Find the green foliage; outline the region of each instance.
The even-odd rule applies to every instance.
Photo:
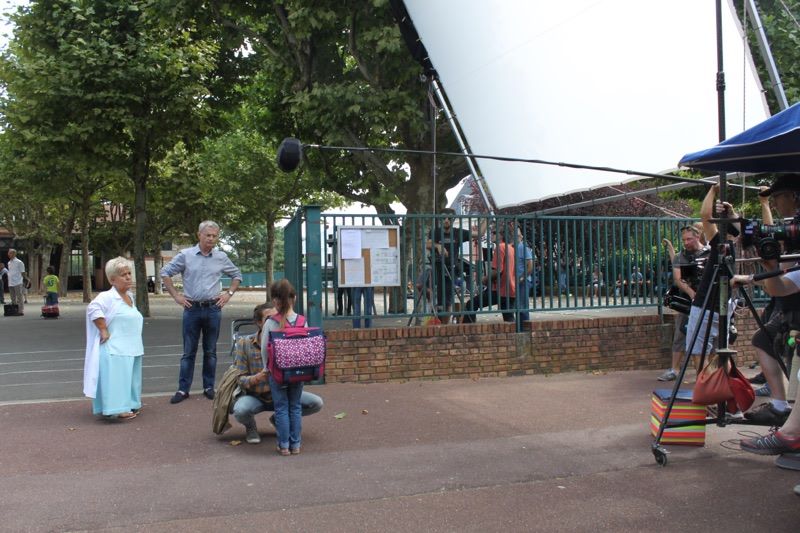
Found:
[[[264,75],[253,84],[268,80],[270,91],[260,103],[270,110],[270,122],[262,126],[268,136],[277,140],[291,134],[307,142],[360,147],[397,147],[424,150],[432,148],[428,103],[427,85],[420,81],[421,67],[414,62],[407,50],[391,14],[388,2],[376,0],[368,10],[356,3],[336,1],[287,0],[257,14],[251,7],[232,7],[224,15],[250,28],[248,41]],[[320,180],[320,186],[338,193],[350,200],[374,205],[381,212],[390,212],[389,204],[397,198],[412,212],[425,210],[433,196],[430,157],[413,156],[405,158],[408,168],[392,164],[391,158],[363,152],[348,153],[308,151],[305,167]],[[440,161],[440,202],[444,201],[444,191],[466,174],[463,161]],[[447,141],[452,141],[449,133],[438,142],[441,149],[448,149]]]
[[[789,105],[800,101],[800,85],[797,81],[800,77],[800,13],[800,2],[796,0],[759,0],[757,4],[762,24],[780,76]],[[766,89],[771,86],[765,64],[758,50],[752,21],[747,19],[748,37],[760,78]],[[771,110],[775,113],[781,110],[771,88],[765,94]],[[735,0],[740,19],[744,20],[742,0]]]
[[[266,267],[267,231],[265,226],[261,225],[249,230],[238,232],[225,231],[223,236],[224,244],[230,246],[230,255],[235,264],[244,272],[264,272]],[[275,271],[283,271],[285,267],[283,244],[284,243],[283,228],[275,228],[275,237],[273,267]]]

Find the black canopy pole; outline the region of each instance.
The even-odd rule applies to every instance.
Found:
[[[726,137],[725,108],[725,88],[726,90],[723,56],[723,39],[722,16],[722,0],[716,0],[716,33],[717,65],[716,86],[717,92],[718,114],[718,130],[719,142],[725,141]],[[726,201],[726,174],[724,171],[719,174],[720,192],[720,201]]]
[[[718,304],[719,322],[718,348],[717,352],[720,357],[720,365],[725,368],[725,357],[731,357],[735,352],[729,349],[728,338],[729,319],[728,312],[729,286],[728,267],[733,267],[733,256],[726,246],[729,222],[722,220],[719,224],[718,230],[720,237],[719,241],[720,250],[718,262],[718,288],[719,300]],[[718,124],[719,142],[725,141],[726,135],[725,112],[725,80],[723,54],[722,0],[716,0],[716,28],[717,70],[716,83],[718,107]],[[727,175],[724,171],[719,173],[719,200],[724,203],[727,199]],[[709,322],[713,321],[713,316],[709,316]],[[714,290],[712,285],[709,290]]]

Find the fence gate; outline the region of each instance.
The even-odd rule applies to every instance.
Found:
[[[296,289],[297,295],[295,310],[305,316],[309,324],[315,326],[321,326],[322,319],[321,302],[322,296],[321,241],[322,229],[320,225],[320,206],[305,206],[298,209],[284,231],[284,238],[285,276]]]

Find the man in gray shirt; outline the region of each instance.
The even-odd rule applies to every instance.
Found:
[[[209,399],[213,399],[216,367],[216,348],[221,322],[221,310],[234,294],[242,279],[240,271],[222,250],[215,248],[219,238],[219,227],[214,221],[205,221],[199,224],[197,245],[180,251],[160,272],[165,287],[176,303],[183,308],[183,355],[181,360],[178,390],[171,399],[170,403],[179,403],[188,397],[193,378],[195,359],[201,333],[203,337],[203,394]],[[229,290],[221,292],[220,278],[224,273],[233,279]],[[180,273],[183,279],[183,294],[178,293],[171,278]]]
[[[23,290],[27,279],[25,266],[23,262],[17,258],[17,251],[13,248],[8,251],[9,260],[7,265],[8,273],[8,282],[10,295],[13,303],[18,306],[16,316],[23,316],[24,312],[24,306],[25,300]]]

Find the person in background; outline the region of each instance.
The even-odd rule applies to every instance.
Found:
[[[208,220],[200,223],[198,230],[198,244],[180,251],[160,272],[163,284],[176,303],[183,308],[183,355],[181,359],[178,389],[169,402],[175,404],[188,398],[193,379],[196,354],[201,334],[203,338],[203,395],[213,401],[216,369],[216,346],[220,329],[222,309],[233,296],[242,280],[241,273],[224,251],[217,248],[220,230],[215,222]],[[171,278],[180,273],[183,279],[183,295],[177,292]],[[230,287],[227,291],[221,292],[220,278],[224,273],[232,279]]]
[[[709,255],[697,286],[691,306],[686,333],[686,354],[691,356],[704,354],[708,355],[715,352],[718,333],[719,314],[715,311],[719,308],[719,293],[713,290],[715,269],[720,259],[719,250],[722,237],[719,233],[716,223],[712,222],[715,206],[720,218],[734,219],[739,217],[728,202],[716,204],[716,195],[719,189],[719,184],[714,184],[708,191],[701,206],[700,212],[704,237],[709,246]],[[739,233],[738,224],[727,224],[728,237],[737,237]],[[705,309],[707,294],[709,302]],[[711,329],[707,327],[711,318]]]
[[[702,244],[701,230],[695,226],[687,226],[680,229],[683,247],[680,253],[676,253],[672,242],[665,238],[663,242],[666,247],[672,263],[673,273],[673,285],[692,301],[696,293],[710,250]],[[686,331],[689,315],[682,313],[678,313],[674,325],[671,367],[658,377],[658,381],[671,381],[676,380],[681,363],[686,350]]]
[[[600,266],[595,266],[592,272],[591,277],[590,283],[592,290],[592,298],[599,299],[601,295],[601,292],[605,285],[603,272],[601,270]]]
[[[0,304],[5,304],[5,297],[4,295],[5,291],[4,276],[7,276],[9,272],[6,267],[5,263],[0,263]]]
[[[361,327],[362,306],[362,300],[363,302],[364,327],[369,329],[372,324],[371,316],[375,314],[374,291],[374,287],[353,287],[351,291],[353,307],[353,326],[356,330]]]
[[[532,249],[526,243],[521,227],[517,226],[516,230],[515,249],[515,267],[517,288],[516,286],[517,303],[520,310],[519,316],[521,322],[530,321],[530,316],[529,308],[530,306],[530,290],[534,266],[534,258]]]
[[[55,268],[49,265],[46,270],[47,274],[43,279],[43,286],[46,292],[45,299],[45,305],[58,305],[58,296],[60,288],[60,283],[59,279],[55,274]]]
[[[27,279],[24,262],[17,258],[17,251],[13,248],[8,251],[9,260],[7,265],[9,290],[12,302],[18,306],[17,312],[17,316],[24,316],[24,305],[25,301],[24,294],[24,286]]]
[[[632,266],[632,270],[629,287],[631,296],[637,298],[643,296],[644,278],[637,265]]]
[[[428,236],[426,243],[426,249],[431,251],[430,263],[431,269],[431,276],[430,280],[435,298],[437,317],[443,325],[450,323],[455,294],[456,282],[461,279],[462,261],[462,245],[470,241],[470,231],[463,228],[453,227],[454,209],[444,208],[439,213],[444,216],[439,224],[435,224]]]
[[[468,312],[463,316],[463,323],[475,323],[476,319],[475,311],[484,307],[496,304],[501,311],[505,322],[513,322],[516,292],[515,275],[515,255],[513,246],[505,242],[505,234],[507,230],[506,226],[498,225],[493,231],[495,247],[492,253],[491,263],[488,274],[483,276],[481,281],[484,288],[479,294],[475,294],[469,302],[465,303],[465,308]]]
[[[121,256],[108,261],[104,271],[113,288],[99,294],[87,307],[86,332],[87,341],[84,370],[84,394],[92,400],[93,414],[124,420],[135,418],[141,406],[143,341],[142,337],[143,317],[136,307],[130,290],[133,280],[129,261]]]
[[[243,393],[235,401],[233,408],[233,414],[236,420],[244,426],[246,431],[246,442],[253,444],[261,443],[261,438],[256,425],[255,415],[264,411],[274,411],[274,406],[269,386],[268,372],[265,367],[262,357],[261,342],[264,324],[268,318],[277,312],[270,304],[264,303],[254,308],[254,321],[258,328],[257,333],[237,338],[234,350],[234,364],[241,373],[238,379],[239,385]],[[303,390],[300,397],[301,410],[304,417],[315,413],[321,410],[323,406],[323,400],[319,396]],[[275,426],[275,416],[271,415],[270,422]]]

